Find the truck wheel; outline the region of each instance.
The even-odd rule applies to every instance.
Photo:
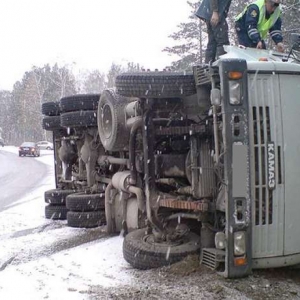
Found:
[[[101,95],[98,107],[98,114],[97,119],[99,136],[102,143],[104,147],[107,151],[122,151],[124,147],[128,147],[129,136],[130,130],[126,127],[125,112],[125,107],[129,101],[127,99],[121,96],[116,94],[113,90],[105,90]]]
[[[97,110],[100,94],[84,94],[80,95],[76,95],[65,97],[60,100],[61,111],[63,112],[67,112],[85,110]]]
[[[177,73],[167,72],[141,72],[139,73],[128,73],[122,74],[116,77],[116,85],[117,93],[121,95],[129,97],[148,98],[166,98],[181,97],[196,94],[196,89],[194,77],[192,74]]]
[[[91,211],[97,211],[103,209],[104,209],[105,205],[104,194],[103,195],[99,194],[85,194],[83,191],[82,193],[78,193],[72,194],[67,196],[66,201],[66,206],[69,210],[74,211],[84,212]]]
[[[81,127],[90,127],[97,126],[97,111],[95,110],[91,110],[87,111],[79,111],[63,113],[60,115],[61,126],[66,127],[76,128]]]
[[[59,129],[61,129],[60,120],[60,116],[45,116],[42,121],[42,125],[43,129],[47,130],[48,131],[53,131]]]
[[[154,241],[153,234],[147,234],[145,228],[143,229],[139,229],[131,232],[124,238],[123,245],[123,255],[125,260],[135,268],[140,269],[145,269],[156,268],[172,264],[181,260],[191,254],[200,254],[200,237],[194,233],[190,232],[184,236],[181,240],[176,243],[171,244],[165,243],[158,243]]]
[[[67,222],[68,226],[72,227],[81,228],[90,228],[100,226],[106,224],[105,213],[104,211],[83,212],[77,212],[69,211],[67,215]]]
[[[58,189],[53,189],[45,191],[44,196],[45,202],[54,205],[61,205],[66,203],[66,198],[67,196],[76,192],[76,190],[72,190],[70,189],[66,190]]]
[[[54,130],[53,129],[53,134],[55,137],[54,141],[56,139],[61,139],[63,138],[74,134],[74,130],[70,128],[66,129],[68,128],[61,127],[61,128]]]
[[[67,213],[68,211],[66,207],[62,205],[50,205],[52,204],[45,206],[45,215],[46,219],[61,220],[65,220],[67,217]]]
[[[44,102],[46,103],[42,103],[42,114],[48,116],[58,116],[60,114],[60,110],[59,103],[57,102]]]

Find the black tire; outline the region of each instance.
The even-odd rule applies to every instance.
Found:
[[[66,198],[67,196],[76,192],[76,190],[72,190],[70,189],[66,190],[58,189],[53,189],[45,191],[44,196],[45,202],[54,205],[64,205],[66,202]]]
[[[68,226],[72,227],[81,228],[90,228],[99,226],[104,225],[106,224],[105,213],[104,211],[81,212],[77,212],[69,211],[67,215],[67,222]]]
[[[70,135],[74,134],[74,130],[69,128],[69,129],[63,127],[59,128],[61,129],[53,130],[53,136],[55,137],[54,140],[55,142],[55,139],[60,139],[64,137],[70,136]],[[54,145],[56,144],[54,143],[53,143]]]
[[[193,74],[176,73],[168,72],[141,72],[139,73],[128,73],[122,74],[116,77],[116,89],[118,94],[128,97],[151,98],[167,98],[180,97],[192,95],[196,93],[196,89],[195,82]]]
[[[98,109],[97,121],[98,127],[99,136],[104,148],[108,151],[121,151],[128,147],[130,130],[126,127],[125,108],[129,100],[117,94],[112,90],[104,90],[100,98]]]
[[[60,117],[62,127],[66,127],[76,128],[81,127],[90,127],[97,126],[97,111],[78,111],[74,112],[62,113]]]
[[[61,113],[60,112],[59,102],[45,102],[47,103],[42,103],[42,114],[48,116],[57,116]]]
[[[78,193],[72,194],[67,196],[66,201],[66,206],[69,210],[73,211],[84,212],[93,211],[97,211],[103,209],[104,209],[105,205],[104,193],[103,195],[99,194],[86,194],[82,192],[83,193]]]
[[[129,233],[124,239],[123,244],[123,255],[126,261],[135,268],[140,269],[145,269],[156,268],[172,264],[181,260],[191,254],[200,254],[200,237],[194,233],[190,232],[185,235],[182,239],[182,243],[170,245],[151,242],[153,237],[153,234],[147,235],[145,229],[139,229]]]
[[[100,98],[100,94],[84,94],[80,95],[76,95],[65,97],[60,100],[61,110],[63,112],[67,112],[85,110],[97,110],[98,104]]]
[[[45,207],[45,215],[46,219],[61,220],[66,220],[68,211],[66,207],[62,205],[48,205],[46,206]]]
[[[43,129],[47,130],[48,131],[52,131],[56,130],[61,129],[60,120],[60,116],[45,116],[42,121],[42,125]]]

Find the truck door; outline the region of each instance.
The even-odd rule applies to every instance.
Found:
[[[283,177],[285,188],[285,215],[284,238],[284,255],[288,255],[300,253],[300,236],[299,232],[300,222],[300,143],[300,115],[300,73],[292,73],[280,74],[280,90],[282,110],[282,118],[283,130],[284,146],[282,149],[282,154],[284,158],[284,170]]]

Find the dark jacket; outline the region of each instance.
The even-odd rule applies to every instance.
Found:
[[[229,8],[231,3],[231,0],[203,0],[195,14],[196,16],[205,21],[209,21],[211,18],[213,11],[218,11],[220,18],[226,18],[228,13]]]
[[[252,41],[253,44],[257,44],[261,39],[260,33],[258,32],[257,28],[259,17],[259,9],[257,5],[253,4],[250,4],[247,10],[241,18],[237,21],[236,22],[236,26],[238,34],[241,33],[247,33],[248,38]],[[270,35],[275,43],[276,44],[283,41],[281,30],[281,18],[278,18],[274,25],[271,27],[269,31]],[[266,18],[270,17],[269,16],[267,12],[266,14]],[[247,46],[249,46],[248,43]]]

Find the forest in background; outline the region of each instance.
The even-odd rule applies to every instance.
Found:
[[[47,64],[43,66],[34,66],[24,74],[22,79],[14,84],[12,91],[0,90],[0,128],[2,128],[2,136],[6,144],[18,145],[24,141],[35,141],[47,139],[51,139],[50,133],[43,130],[41,126],[42,121],[41,106],[43,102],[56,101],[65,96],[86,93],[100,93],[107,88],[113,88],[115,79],[117,75],[123,72],[134,71],[140,71],[143,69],[138,62],[131,62],[125,67],[112,62],[110,69],[107,73],[103,73],[98,70],[88,70],[76,77],[70,65],[59,66],[58,64],[51,65]],[[203,61],[207,40],[206,25],[193,14],[198,7],[201,1],[187,1],[187,5],[191,8],[191,14],[187,17],[187,21],[178,25],[178,30],[169,36],[171,46],[166,46],[162,51],[171,55],[174,60],[170,66],[166,66],[166,69],[190,71],[192,66]],[[290,33],[296,32],[300,33],[300,0],[285,0],[282,6],[282,14],[284,42],[288,47],[289,37]],[[234,30],[234,18],[239,14],[246,4],[253,1],[233,0],[230,9],[228,19],[230,41],[232,45],[237,45],[236,36]],[[274,47],[271,40],[267,40],[269,48]]]

